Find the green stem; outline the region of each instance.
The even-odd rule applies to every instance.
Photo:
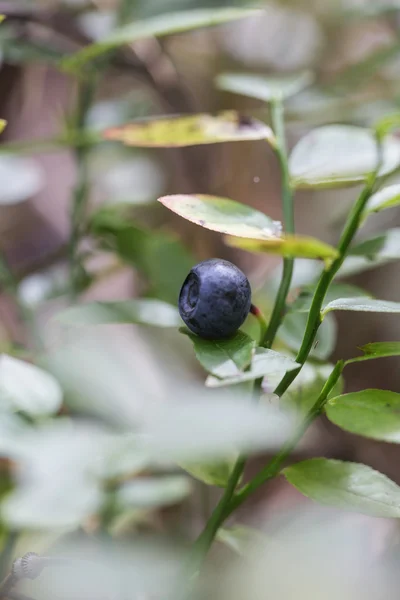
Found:
[[[290,438],[268,464],[246,485],[235,495],[224,514],[224,518],[226,518],[253,493],[262,485],[278,475],[284,462],[290,455],[307,430],[310,425],[322,412],[329,395],[339,379],[345,366],[345,362],[341,360],[336,364],[324,386],[318,398],[299,426]]]
[[[277,99],[271,103],[271,115],[273,128],[277,141],[276,152],[280,167],[282,184],[282,199],[283,217],[285,233],[293,234],[295,230],[293,199],[293,194],[290,182],[284,126],[284,110],[282,101]],[[267,348],[271,348],[276,335],[285,314],[286,302],[292,280],[294,261],[292,258],[284,260],[282,277],[275,301],[274,306],[267,330],[261,345]]]
[[[258,320],[260,329],[260,344],[263,341],[266,334],[268,325],[264,315],[260,309],[256,306],[253,304],[251,304],[250,311],[251,314]]]
[[[0,557],[0,581],[4,578],[9,568],[12,559],[15,546],[18,538],[18,534],[13,531],[8,531],[6,535],[6,539],[3,545],[3,548]]]

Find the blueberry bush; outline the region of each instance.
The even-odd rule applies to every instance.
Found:
[[[28,155],[67,152],[75,167],[74,187],[68,199],[68,238],[50,269],[40,267],[27,274],[14,267],[5,251],[0,262],[0,284],[25,332],[22,341],[5,327],[0,367],[0,598],[249,598],[358,598],[394,598],[398,581],[396,524],[379,560],[371,560],[375,545],[366,534],[373,517],[397,524],[400,517],[400,486],[385,474],[338,451],[322,457],[313,444],[314,425],[322,420],[329,433],[341,429],[346,443],[354,436],[391,444],[400,444],[400,393],[386,389],[346,389],[347,374],[354,368],[373,370],[378,359],[400,356],[400,341],[374,337],[343,356],[335,322],[342,311],[356,314],[350,322],[356,334],[362,331],[365,313],[377,314],[381,320],[400,313],[400,301],[377,297],[350,278],[400,259],[400,230],[392,226],[381,232],[368,225],[387,211],[393,221],[400,202],[400,118],[398,94],[387,70],[398,55],[399,6],[395,2],[283,3],[274,7],[295,20],[309,11],[328,37],[360,24],[396,30],[389,44],[343,66],[327,83],[315,60],[309,69],[247,68],[238,61],[217,60],[209,86],[220,92],[224,105],[204,109],[201,90],[190,112],[183,101],[185,85],[167,41],[176,41],[182,62],[189,60],[179,46],[181,35],[189,41],[192,65],[200,72],[207,55],[196,54],[204,32],[239,32],[240,23],[253,23],[254,31],[272,16],[270,3],[175,2],[166,7],[152,1],[42,3],[0,2],[4,18],[0,26],[0,42],[5,63],[49,65],[74,86],[74,104],[56,135],[29,140],[6,138],[10,125],[4,119],[0,153],[5,162],[3,205],[17,204],[28,195],[18,188],[28,181],[30,196],[41,183]],[[217,148],[228,144],[240,149],[241,163],[254,144],[261,148],[268,167],[278,170],[281,217],[254,208],[249,187],[246,202],[225,197],[200,173],[205,155],[221,161]],[[330,242],[296,231],[295,205],[304,194],[350,201],[336,218]],[[271,519],[247,514],[245,509],[282,479],[299,492],[296,504]],[[104,297],[95,290],[104,279],[112,290],[114,274],[135,274],[135,293]],[[140,79],[133,100],[108,87],[108,79],[117,70]],[[166,183],[153,162],[157,157],[172,169],[182,163],[183,179]],[[253,255],[278,267],[257,281],[250,267]],[[247,47],[258,44],[250,26],[245,35]],[[147,184],[144,190],[132,175],[133,164]],[[100,88],[115,102],[97,103]],[[291,32],[278,27],[280,37],[289,45]],[[193,240],[199,230],[204,236],[200,252]],[[349,523],[342,517],[355,512],[364,516]],[[42,307],[51,302],[51,315],[43,320]],[[199,172],[189,173],[195,157]],[[112,178],[102,178],[113,164]]]

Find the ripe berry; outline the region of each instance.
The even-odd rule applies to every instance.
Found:
[[[179,298],[179,310],[181,317],[190,330],[201,337],[208,339],[220,339],[232,336],[244,322],[249,312],[251,304],[251,289],[248,279],[240,269],[228,261],[220,259],[211,259],[202,262],[192,268],[182,286]]]

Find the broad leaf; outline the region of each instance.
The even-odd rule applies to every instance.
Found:
[[[27,414],[32,417],[37,417],[56,413],[60,408],[62,401],[62,390],[56,379],[50,374],[34,365],[4,354],[0,356],[0,413],[11,411],[20,411]]]
[[[400,228],[395,228],[358,244],[351,248],[349,254],[339,272],[339,276],[349,276],[399,259],[400,253]]]
[[[283,77],[270,77],[262,75],[239,73],[223,73],[216,78],[216,84],[219,89],[230,92],[247,96],[268,102],[275,99],[286,98],[296,94],[312,83],[314,78],[312,72],[306,71],[296,75]]]
[[[150,509],[178,503],[190,494],[191,490],[190,481],[186,476],[168,476],[155,478],[145,477],[139,477],[127,483],[120,487],[116,495],[116,500],[118,507],[125,509],[139,508]]]
[[[202,114],[155,118],[134,122],[108,129],[104,133],[104,137],[108,140],[121,142],[127,146],[168,148],[251,140],[267,140],[274,145],[274,137],[271,129],[262,122],[250,117],[244,117],[235,111],[225,111],[216,115]]]
[[[57,315],[57,319],[64,324],[69,325],[97,325],[118,323],[150,325],[160,327],[177,327],[182,323],[177,308],[160,300],[152,299],[134,299],[116,302],[97,302],[75,306],[65,310]]]
[[[259,10],[241,8],[215,8],[213,9],[201,9],[163,14],[141,21],[136,21],[118,29],[100,42],[87,46],[82,50],[64,61],[65,69],[80,70],[85,63],[117,47],[151,37],[160,37],[204,27],[212,26],[250,16],[259,14]]]
[[[285,317],[281,326],[278,331],[278,337],[288,348],[297,353],[303,339],[308,319],[308,313],[298,312],[295,313],[289,312]],[[314,345],[310,353],[310,358],[316,358],[320,360],[327,360],[336,347],[337,335],[337,328],[335,320],[332,315],[328,315],[319,328]]]
[[[330,421],[347,431],[366,437],[388,442],[400,443],[400,394],[385,390],[369,389],[339,396],[330,399],[326,406],[326,414]]]
[[[368,216],[370,214],[379,212],[383,210],[397,206],[400,204],[400,184],[395,184],[384,188],[372,195],[367,204],[364,212],[364,216]]]
[[[237,460],[233,456],[231,460],[222,461],[206,464],[187,464],[184,462],[179,461],[179,466],[186,471],[196,479],[201,481],[206,484],[225,488],[228,483],[234,465]]]
[[[240,248],[251,252],[260,253],[268,253],[277,254],[286,257],[291,257],[308,258],[322,260],[329,263],[337,257],[338,253],[336,249],[329,245],[317,239],[304,236],[285,236],[283,237],[263,240],[259,239],[238,239],[234,237],[228,237],[224,239],[228,245]]]
[[[257,348],[256,352],[253,357],[250,367],[247,371],[241,372],[234,375],[228,375],[229,368],[224,372],[227,374],[222,374],[222,368],[219,372],[219,378],[211,375],[207,378],[206,383],[207,387],[217,387],[233,385],[257,379],[261,377],[270,376],[278,376],[282,375],[286,372],[296,369],[299,365],[291,358],[275,351],[262,348]]]
[[[235,236],[263,239],[279,236],[281,231],[281,224],[262,213],[248,206],[226,198],[204,195],[170,195],[158,199],[164,206],[184,218],[196,224],[211,230]]]
[[[237,525],[232,527],[219,529],[216,538],[219,541],[241,556],[246,556],[248,552],[249,548],[257,544],[264,544],[267,540],[266,536],[257,529],[242,525]]]
[[[333,301],[326,305],[322,312],[321,311],[322,318],[331,311],[337,310],[344,311],[366,312],[381,313],[400,313],[400,303],[381,300],[365,297],[357,297],[353,298],[341,298]]]
[[[377,144],[373,134],[370,130],[352,126],[332,125],[322,127],[312,131],[299,141],[291,153],[289,163],[292,185],[297,188],[325,188],[361,182],[377,167]],[[395,170],[400,164],[400,140],[392,136],[388,136],[383,143],[383,160],[379,175],[385,175]]]
[[[365,465],[321,458],[313,458],[286,468],[283,472],[287,480],[302,493],[306,496],[322,504],[357,512],[377,517],[400,518],[400,487],[384,475]]]
[[[184,327],[180,330],[185,334],[189,336],[193,343],[196,357],[207,372],[219,378],[231,377],[238,375],[250,365],[256,344],[254,340],[244,333],[239,331],[231,338],[224,340],[206,340],[192,333]]]
[[[359,348],[363,352],[362,356],[355,357],[346,361],[346,364],[350,364],[356,362],[361,362],[367,360],[380,358],[387,357],[400,356],[400,342],[377,342],[373,343],[369,343]]]

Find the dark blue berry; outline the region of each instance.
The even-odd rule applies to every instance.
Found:
[[[182,318],[189,329],[196,334],[206,339],[219,339],[231,337],[244,322],[249,312],[251,304],[251,289],[248,279],[240,269],[230,262],[220,259],[211,259],[202,262],[192,268],[181,289],[179,300],[179,311]]]

